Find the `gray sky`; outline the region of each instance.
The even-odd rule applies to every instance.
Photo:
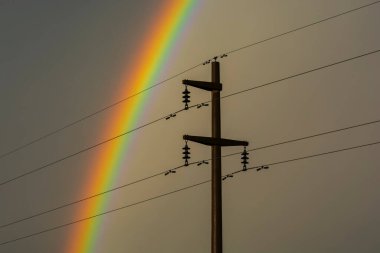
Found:
[[[47,1],[0,0],[0,150],[1,154],[93,112],[126,96],[116,92],[120,90],[120,78],[130,63],[130,56],[140,49],[146,32],[155,24],[152,18],[163,1]],[[268,171],[240,173],[223,183],[224,252],[311,252],[380,252],[380,231],[379,158],[380,144],[368,147],[272,166]],[[380,119],[379,53],[377,53],[222,100],[222,137],[250,141],[250,149]],[[372,2],[361,0],[270,0],[205,0],[200,1],[181,32],[156,83],[214,56]],[[380,3],[232,54],[221,60],[221,78],[225,95],[369,52],[380,49]],[[93,252],[210,252],[210,184],[204,185],[103,216]],[[83,197],[81,190],[92,169],[91,162],[107,149],[105,145],[0,187],[0,225],[50,209]],[[121,172],[111,188],[181,165],[182,134],[210,135],[210,107],[187,111],[168,121],[164,120],[135,132],[129,136],[132,144],[125,156]],[[0,160],[0,183],[101,141],[111,119],[127,102]],[[250,152],[250,165],[260,165],[380,141],[380,123],[297,142]],[[160,176],[106,195],[108,203],[104,210],[110,210],[210,179],[209,165],[186,167],[167,177]],[[182,79],[210,80],[210,64],[197,68],[147,92],[149,99],[137,125],[144,124],[182,108]],[[0,243],[83,218],[75,216],[76,210],[89,204],[85,202],[43,216],[0,229]],[[0,246],[0,253],[16,252],[63,253],[69,237],[76,231],[74,225]],[[209,148],[190,142],[193,161],[210,158]],[[223,159],[223,174],[230,173],[241,168],[239,155]],[[192,105],[209,99],[209,93],[191,89]],[[239,152],[240,148],[223,148],[223,154]]]

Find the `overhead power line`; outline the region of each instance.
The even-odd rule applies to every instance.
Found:
[[[345,15],[371,6],[380,3],[380,1],[376,1],[371,3],[357,7],[358,8],[351,9],[347,11],[325,18],[297,28],[288,31],[259,41],[251,43],[242,47],[231,50],[225,53],[226,54],[228,55],[257,45],[277,38],[305,29],[316,25]]]
[[[284,81],[290,79],[297,77],[314,72],[334,66],[360,58],[374,54],[380,52],[379,48],[378,50],[373,51],[349,58],[329,64],[319,67],[315,68],[299,73],[282,78],[256,86],[236,92],[224,96],[220,99],[223,99],[243,93],[250,91],[267,86]]]
[[[104,107],[85,116],[54,130],[39,137],[29,142],[23,144],[11,150],[0,155],[0,159],[1,159],[10,155],[29,146],[49,137],[58,133],[64,130],[90,118],[96,115],[116,106],[126,101],[143,93],[147,91],[163,84],[175,78],[196,68],[202,65],[203,64],[198,64],[194,66],[174,75],[166,79],[155,84],[140,91],[122,99]]]
[[[181,165],[176,167],[157,173],[147,177],[136,180],[132,182],[115,187],[74,201],[43,211],[27,217],[21,218],[5,224],[0,225],[0,228],[3,228],[19,223],[53,212],[85,201],[105,194],[110,193],[147,180],[163,175],[167,175],[187,166]],[[295,142],[308,139],[339,132],[375,124],[380,122],[380,120],[374,120],[376,121],[371,121],[333,130],[323,132],[289,140],[279,142],[255,148],[250,149],[247,151],[255,151],[269,148],[281,145]],[[195,164],[200,165],[205,164],[206,161],[210,161],[211,159],[201,160],[189,163],[190,166]],[[222,158],[241,154],[241,151],[236,153],[232,153],[221,156]]]
[[[168,78],[157,83],[140,91],[115,102],[74,121],[54,130],[23,144],[0,155],[0,159],[1,159],[19,151],[36,143],[47,138],[56,134],[68,128],[78,124],[96,115],[114,107],[122,103],[147,91],[152,89],[165,83],[204,64],[204,62],[193,66]],[[228,54],[232,54],[251,47],[258,45],[277,38],[288,35],[297,31],[299,31],[316,25],[339,17],[362,9],[380,3],[380,1],[376,1],[338,14],[337,14],[308,24],[270,37],[262,40],[251,43],[245,46],[234,49],[222,54],[218,57],[222,58]],[[212,60],[210,59],[205,62],[210,62]]]
[[[166,118],[166,116],[165,116],[152,121],[135,128],[115,136],[83,149],[71,154],[39,167],[15,177],[12,178],[0,183],[0,186],[2,186],[9,183],[24,177],[42,170],[51,166],[59,163],[83,153],[91,150],[102,145],[107,143],[131,133],[140,129],[146,127]],[[176,112],[177,113],[183,111],[183,109]]]
[[[168,118],[165,116],[155,120],[133,129],[115,136],[93,145],[61,158],[36,168],[0,183],[0,186],[2,186],[22,178],[29,175],[37,172],[66,160],[93,149],[114,140],[133,132]],[[374,50],[357,56],[352,57],[329,64],[319,67],[315,68],[296,74],[292,75],[256,86],[226,95],[220,98],[222,99],[244,93],[253,90],[260,88],[286,80],[288,80],[300,76],[323,69],[354,60],[380,52],[379,48],[378,50]],[[176,114],[187,110],[181,109],[176,112]],[[188,108],[194,108],[198,105],[193,105]]]
[[[287,163],[294,162],[311,158],[313,158],[328,155],[337,153],[361,148],[372,146],[380,144],[380,141],[376,141],[378,142],[374,142],[355,146],[351,146],[351,147],[334,150],[315,154],[306,156],[299,157],[291,159],[275,162],[267,163],[264,165],[247,168],[247,170],[260,169],[264,166],[272,166]],[[245,171],[241,170],[238,170],[236,171],[231,173],[231,174],[235,174],[240,173]]]
[[[97,218],[106,215],[129,208],[144,203],[183,191],[205,184],[212,180],[207,180],[199,183],[195,184],[182,188],[159,195],[140,201],[130,204],[114,209],[97,214],[84,218],[74,221],[57,226],[37,232],[0,243],[0,246],[8,244],[39,235],[46,233],[66,227],[88,220]],[[315,154],[281,161],[268,163],[264,165],[250,167],[246,170],[258,170],[265,166],[272,166],[287,163],[293,162],[306,159],[339,153],[340,152],[362,148],[380,144],[380,141],[375,142],[354,146],[349,147]],[[226,176],[246,172],[242,170],[238,170],[232,173],[224,175]]]
[[[298,138],[280,142],[255,148],[253,148],[246,151],[255,151],[277,146],[290,143],[313,138],[322,136],[334,133],[336,133],[352,129],[361,127],[375,124],[380,122],[380,120],[374,120],[376,121],[372,121],[355,125],[350,126],[338,129],[327,131],[311,135]],[[241,152],[235,152],[237,153],[232,153],[221,156],[223,157],[227,157],[241,154]],[[205,160],[208,161],[210,160]]]

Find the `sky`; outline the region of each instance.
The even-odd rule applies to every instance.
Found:
[[[122,92],[129,84],[122,80],[137,63],[136,59],[157,24],[161,6],[174,4],[175,0],[143,1],[118,0],[102,1],[0,0],[0,155],[5,153],[120,100],[130,95]],[[380,248],[380,196],[378,186],[380,175],[380,144],[274,165],[264,171],[250,170],[223,181],[223,252],[251,253],[298,252],[379,252]],[[222,137],[249,141],[251,149],[357,125],[380,120],[379,79],[380,52],[359,58],[222,99]],[[182,109],[182,79],[211,81],[211,65],[200,64],[208,59],[373,2],[365,0],[233,0],[198,0],[187,17],[151,85],[175,77],[144,93],[142,109],[133,125],[137,127]],[[219,60],[221,68],[222,96],[261,85],[380,49],[380,7],[379,3],[233,53]],[[99,217],[91,253],[120,252],[209,252],[211,248],[211,185],[207,183],[198,186],[110,213]],[[82,190],[94,171],[97,160],[112,145],[108,143],[0,186],[0,226],[94,194]],[[108,187],[114,188],[182,165],[183,134],[210,136],[211,132],[211,111],[209,106],[178,113],[175,118],[161,120],[127,135],[129,146],[122,155],[120,171]],[[0,159],[0,183],[115,136],[107,131],[115,116],[122,117],[123,109],[133,105],[133,98]],[[250,166],[259,166],[380,141],[380,122],[347,130],[250,152]],[[100,212],[112,210],[205,181],[211,178],[210,164],[182,168],[167,176],[161,175],[100,196],[107,203]],[[78,220],[78,210],[86,208],[93,199],[63,208],[13,225],[0,228],[0,244]],[[79,223],[1,245],[0,252],[67,253],[67,246],[80,227]],[[211,148],[190,142],[192,162],[211,158]],[[223,158],[223,175],[242,169],[240,155]],[[191,106],[211,99],[207,92],[189,88],[191,92]],[[241,147],[226,147],[221,151],[224,155],[243,151]],[[89,210],[88,216],[96,215],[98,210]],[[176,75],[193,66],[197,67],[185,73]]]

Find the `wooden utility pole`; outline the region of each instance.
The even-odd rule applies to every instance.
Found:
[[[212,64],[212,82],[208,82],[187,80],[183,80],[183,84],[195,87],[212,92],[212,137],[208,137],[184,135],[184,140],[196,142],[206,145],[212,146],[212,220],[211,248],[213,253],[223,253],[222,218],[222,184],[221,161],[221,146],[248,146],[248,142],[226,139],[221,139],[221,118],[220,97],[220,93],[222,89],[222,85],[220,82],[220,64],[215,60]]]
[[[221,146],[217,145],[213,145],[212,148],[212,249],[211,253],[222,253],[223,249],[222,232],[222,190],[221,157]],[[221,119],[220,96],[220,90],[215,90],[217,91],[212,91],[212,138],[219,139],[221,138]],[[214,61],[216,62],[212,62],[212,83],[220,83],[220,66],[219,62]]]

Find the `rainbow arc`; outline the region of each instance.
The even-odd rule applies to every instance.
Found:
[[[134,68],[127,70],[122,79],[121,89],[119,93],[126,97],[150,86],[155,82],[158,75],[163,68],[173,46],[184,25],[195,5],[196,0],[167,0],[161,7],[154,18],[151,30],[147,31],[145,38],[133,60],[132,58]],[[84,196],[103,191],[110,187],[121,172],[121,164],[125,155],[133,144],[132,137],[127,136],[108,144],[105,151],[93,161],[94,166],[91,174],[88,178],[80,195]],[[70,235],[64,253],[85,253],[96,252],[96,246],[98,242],[102,224],[102,218],[97,218],[91,220],[85,221],[75,226],[75,231]],[[110,127],[105,131],[105,136],[109,136],[116,135],[128,129],[132,129],[141,115],[145,108],[150,95],[142,94],[133,99],[112,118],[109,125]],[[85,206],[76,211],[75,217],[79,219],[93,215],[104,211],[107,205],[107,198],[102,197],[94,200],[86,202]]]

